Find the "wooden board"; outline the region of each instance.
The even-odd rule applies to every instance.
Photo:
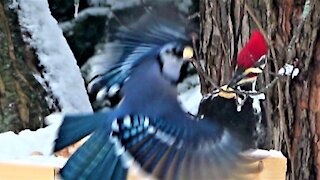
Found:
[[[54,180],[56,175],[54,167],[37,166],[29,165],[23,165],[7,163],[0,163],[0,179],[3,180]]]
[[[244,177],[246,178],[243,179],[250,180],[286,180],[287,160],[280,152],[276,151],[257,150],[257,151],[252,154],[256,154],[255,155],[249,154],[246,155],[249,157],[257,157],[256,153],[257,154],[263,154],[263,156],[269,156],[251,165],[256,168],[258,172],[254,173]],[[131,180],[153,180],[155,179],[151,177],[138,168],[134,166],[129,168],[129,172],[128,179]],[[258,153],[256,152],[259,151]]]
[[[25,161],[22,164],[16,161],[14,162],[0,162],[0,180],[55,180],[57,177],[58,167],[51,166],[36,165],[33,160],[29,163]],[[274,157],[274,154],[268,151],[260,150],[264,152],[265,155],[268,155],[268,157],[257,162],[252,165],[257,167],[258,171],[245,178],[249,180],[285,180],[286,175],[287,159],[280,153]],[[153,180],[153,178],[144,173],[136,166],[132,166],[129,170],[128,180]],[[43,157],[43,158],[45,162],[45,157]]]

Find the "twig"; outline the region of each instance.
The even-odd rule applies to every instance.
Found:
[[[224,53],[227,58],[228,56],[228,61],[230,64],[231,60],[230,57],[226,54],[228,54],[226,48],[226,46],[224,42],[220,28],[219,29],[217,21],[215,17],[216,16],[212,16],[212,18],[214,22],[215,26],[216,24],[218,34],[219,36],[221,45]]]
[[[197,12],[193,14],[188,16],[187,19],[190,20],[197,18],[201,17],[200,16],[200,12]]]
[[[240,6],[239,17],[239,24],[235,32],[234,39],[234,44],[237,44],[235,43],[240,41],[239,40],[241,32],[243,21],[245,4],[246,0],[243,0],[243,1]],[[238,46],[236,45],[234,45],[234,53],[232,59],[231,57],[232,61],[232,68],[235,68],[236,66],[236,60],[235,60],[237,56],[238,52]]]
[[[199,76],[201,86],[201,93],[203,93],[203,89],[202,88],[205,87],[206,83],[205,80],[204,75],[206,75],[206,72],[205,74],[201,64],[200,63],[198,51],[196,44],[196,34],[192,33],[194,34],[191,34],[192,42],[196,60],[191,60],[192,65],[194,66]]]

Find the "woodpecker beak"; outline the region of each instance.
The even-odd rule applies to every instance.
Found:
[[[233,88],[235,88],[241,80],[243,80],[247,75],[246,73],[245,75],[245,70],[241,68],[237,68],[237,69],[233,77],[229,82],[227,86]]]
[[[247,68],[246,69],[244,68],[238,67],[233,77],[228,84],[228,88],[229,87],[235,88],[237,86],[248,83],[252,83],[257,80],[256,79],[259,74],[263,73],[263,70],[266,64],[266,57],[265,55],[261,57],[258,62],[255,63],[253,67]]]
[[[235,74],[234,76],[228,84],[228,87],[233,87],[233,88],[240,85],[248,83],[253,83],[256,79],[258,74],[260,74],[264,71],[262,69],[258,68],[249,68],[244,70],[242,69],[238,69]]]

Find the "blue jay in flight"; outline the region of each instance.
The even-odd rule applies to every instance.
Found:
[[[239,178],[241,173],[249,173],[249,160],[241,156],[242,147],[240,142],[223,126],[215,121],[204,119],[199,120],[183,111],[177,97],[176,81],[179,79],[181,67],[193,56],[192,40],[186,26],[186,21],[179,16],[173,16],[168,19],[156,15],[151,12],[143,16],[137,21],[126,27],[121,27],[116,35],[117,42],[109,48],[122,52],[118,59],[113,59],[113,64],[105,68],[104,72],[94,78],[89,84],[89,93],[97,94],[96,98],[105,99],[116,97],[120,100],[111,110],[97,112],[93,114],[77,115],[69,115],[64,117],[58,133],[54,150],[58,151],[76,142],[90,134],[90,138],[73,154],[60,172],[62,179],[126,179],[130,163],[134,161],[140,165],[142,169],[160,179],[220,179]]]

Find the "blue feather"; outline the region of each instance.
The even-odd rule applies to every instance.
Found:
[[[58,137],[57,138],[55,142],[54,152],[55,150],[55,152],[60,150],[70,145],[75,143],[91,133],[104,122],[106,122],[107,118],[106,113],[94,113],[96,114],[80,115],[68,116],[64,117],[63,121],[59,129]]]
[[[127,169],[122,166],[121,159],[120,161],[121,156],[116,155],[116,148],[114,144],[109,140],[110,134],[102,127],[95,131],[91,137],[77,150],[60,172],[61,176],[65,179],[82,179],[86,180],[91,179],[110,179],[113,177],[118,177],[121,179],[125,179],[127,173]]]
[[[128,170],[128,169],[123,167],[122,161],[118,160],[114,171],[111,178],[113,180],[125,180],[127,176]]]
[[[103,147],[104,148],[110,149],[113,145],[110,143],[104,143],[106,137],[107,138],[108,138],[108,134],[103,130],[99,130],[101,131],[96,132],[71,156],[67,163],[62,169],[59,174],[65,179],[75,179],[79,177],[83,177],[81,175],[86,172],[84,171],[89,171],[91,165],[91,171],[92,169],[92,163],[96,163],[91,160],[96,159],[98,157],[106,154],[99,154],[99,153]]]

